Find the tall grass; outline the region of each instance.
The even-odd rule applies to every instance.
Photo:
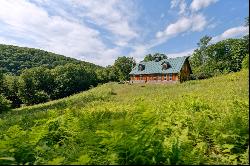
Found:
[[[170,85],[159,85],[147,84],[143,86],[138,84],[134,85],[109,83],[79,94],[55,101],[30,107],[23,107],[0,115],[0,164],[95,164],[99,165],[108,164],[120,164],[124,165],[133,164],[237,164],[248,164],[249,143],[249,110],[249,102],[248,69],[240,72],[199,81],[190,81],[182,84]]]

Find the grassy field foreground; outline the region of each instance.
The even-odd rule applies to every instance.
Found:
[[[79,94],[55,101],[30,107],[24,107],[0,115],[0,164],[248,164],[249,142],[249,88],[248,84],[249,80],[248,70],[217,77],[211,79],[186,82],[182,84],[170,85],[139,84],[135,85],[109,83]]]

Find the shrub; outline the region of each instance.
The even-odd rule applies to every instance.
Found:
[[[246,55],[243,60],[242,63],[242,68],[249,68],[249,54],[246,54]]]
[[[0,113],[5,112],[3,111],[8,111],[10,109],[11,105],[11,101],[7,100],[5,97],[0,94]]]

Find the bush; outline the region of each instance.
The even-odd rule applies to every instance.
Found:
[[[205,79],[212,77],[212,74],[204,72],[200,72],[196,74],[191,74],[190,77],[191,80],[195,80],[200,79],[198,80]]]
[[[242,68],[247,68],[248,70],[249,66],[249,54],[246,54],[246,55],[243,60],[242,63]]]
[[[8,111],[10,109],[11,105],[11,101],[7,100],[5,97],[0,94],[0,113],[5,112],[3,111]]]

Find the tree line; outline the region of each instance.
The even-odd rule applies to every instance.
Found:
[[[194,51],[190,58],[191,67],[193,72],[192,79],[202,79],[226,73],[239,71],[243,68],[248,68],[249,58],[249,33],[241,38],[233,39],[229,38],[215,43],[211,43],[212,37],[206,35],[200,39],[201,40],[197,43],[198,47]],[[246,18],[245,26],[248,27],[249,25],[249,17]]]
[[[90,66],[85,63],[73,63],[77,61],[70,62],[63,65],[58,65],[54,67],[51,67],[44,65],[37,67],[28,68],[20,70],[13,70],[16,72],[6,72],[6,68],[2,67],[4,66],[1,62],[0,75],[0,112],[7,110],[11,108],[16,108],[22,105],[32,105],[58,99],[83,91],[95,86],[111,81],[122,81],[130,79],[128,75],[136,61],[132,58],[123,56],[124,57],[118,57],[114,64],[106,67]]]
[[[135,61],[133,57],[129,57],[123,56],[116,59],[113,65],[103,67],[86,62],[77,60],[72,58],[68,58],[60,55],[37,49],[5,45],[0,45],[0,112],[10,107],[14,108],[19,107],[23,104],[26,105],[31,105],[45,102],[65,97],[88,89],[99,84],[102,84],[111,81],[113,82],[129,80],[129,73],[135,65]],[[249,64],[249,34],[238,39],[228,39],[220,41],[216,43],[211,43],[212,37],[206,36],[202,37],[199,42],[197,48],[190,57],[190,62],[193,73],[190,79],[202,79],[230,72],[236,72],[244,68],[248,68]],[[158,60],[167,59],[167,55],[159,53],[145,55],[144,61],[146,62],[158,58]],[[247,17],[245,26],[249,26],[249,22]]]
[[[53,68],[60,65],[64,65],[70,63],[77,64],[81,64],[87,67],[97,69],[104,68],[102,67],[88,62],[82,61],[72,58],[46,51],[38,49],[33,48],[21,47],[17,46],[0,44],[0,68],[6,73],[12,73],[10,74],[20,75],[24,69],[30,69],[28,68],[38,67],[42,66],[48,68]]]

